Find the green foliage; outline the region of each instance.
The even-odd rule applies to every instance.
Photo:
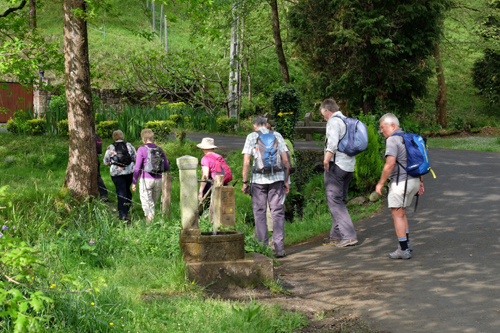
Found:
[[[19,123],[19,121],[16,122],[15,119],[12,118],[7,121],[7,125],[6,127],[8,131],[14,134],[16,134],[20,132]]]
[[[98,127],[96,131],[100,138],[111,138],[114,131],[118,130],[119,128],[119,122],[117,121],[103,121],[99,123],[98,123],[96,127]]]
[[[217,118],[216,123],[217,121],[217,131],[223,133],[227,133],[232,132],[234,131],[234,127],[238,122],[239,121],[235,118],[230,118],[220,117],[222,118]]]
[[[155,135],[156,140],[164,140],[170,135],[171,131],[172,128],[176,126],[175,122],[171,120],[162,121],[158,120],[154,121],[150,121],[145,124],[145,128],[148,128],[152,130]]]
[[[47,125],[46,120],[42,119],[31,119],[33,120],[28,120],[26,123],[26,128],[27,134],[36,135],[42,135],[46,133],[47,129]]]
[[[313,71],[313,80],[324,97],[335,96],[339,99],[348,101],[350,110],[356,111],[361,108],[367,113],[386,108],[403,113],[411,113],[414,108],[414,97],[424,96],[427,90],[426,84],[434,69],[428,60],[432,56],[442,28],[440,23],[443,18],[443,14],[450,2],[446,0],[429,0],[409,3],[396,0],[374,2],[366,0],[350,1],[308,0],[300,2],[290,10],[291,35],[297,47],[297,53]]]
[[[57,95],[52,95],[48,106],[50,111],[56,110],[64,110],[67,114],[67,107],[66,96],[64,92],[64,90],[61,94]]]
[[[500,53],[492,50],[486,50],[483,58],[479,59],[475,62],[472,70],[473,72],[472,78],[474,86],[479,90],[479,94],[488,101],[489,105],[497,105],[500,101]]]
[[[69,136],[69,129],[68,120],[66,119],[58,122],[57,125],[58,133],[63,136]]]
[[[276,122],[275,130],[283,136],[283,138],[290,140],[293,143],[295,139],[295,127],[300,111],[301,104],[300,95],[294,87],[290,86],[283,86],[272,95],[272,114],[273,118]]]
[[[170,115],[169,119],[175,123],[175,124],[179,124],[179,121],[180,123],[182,119],[182,115],[177,114],[173,114],[171,115]]]
[[[379,134],[377,132],[376,128],[371,124],[367,126],[368,132],[368,145],[366,150],[356,156],[355,175],[356,186],[359,191],[371,191],[379,180],[383,164],[380,152],[380,147],[378,139]]]
[[[38,252],[34,249],[18,239],[0,233],[2,239],[0,242],[0,249],[2,256],[0,260],[2,267],[2,271],[4,278],[8,276],[10,279],[3,279],[0,282],[0,304],[2,304],[0,315],[5,320],[4,325],[11,328],[12,332],[21,333],[28,331],[33,332],[38,332],[42,331],[42,323],[46,322],[49,317],[45,314],[48,303],[53,302],[51,298],[45,296],[42,291],[34,289],[32,277],[37,274],[38,266],[41,262],[36,256]],[[7,232],[8,228],[4,226],[2,232]]]

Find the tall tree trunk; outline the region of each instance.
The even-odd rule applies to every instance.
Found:
[[[86,12],[86,0],[63,0],[64,30],[65,81],[68,115],[69,137],[69,157],[65,181],[65,186],[71,191],[72,195],[80,199],[84,199],[89,196],[97,196],[98,192],[97,183],[97,157],[95,137],[95,125],[90,80],[90,71],[88,49],[87,25],[85,18],[75,15],[74,11],[79,10]]]
[[[439,124],[443,128],[447,128],[447,117],[446,113],[447,97],[446,85],[440,53],[439,43],[434,51],[434,55],[436,62],[436,70],[438,82],[438,94],[435,102],[437,114],[437,119]]]
[[[279,63],[280,64],[283,82],[284,84],[288,84],[290,82],[287,64],[282,45],[282,41],[280,32],[279,15],[278,11],[277,0],[271,0],[270,3],[272,11],[273,21],[272,23],[273,27],[273,36],[275,41],[275,45]]]
[[[239,42],[239,52],[240,58],[238,72],[239,72],[238,79],[238,116],[241,112],[242,90],[243,90],[242,79],[243,58],[242,60],[241,58],[243,57],[244,45],[244,35],[245,21],[243,17],[241,20],[241,39]],[[238,119],[239,121],[239,116]]]
[[[363,113],[364,115],[368,115],[372,113],[372,103],[369,102],[371,101],[365,100],[362,107]]]
[[[249,45],[247,45],[247,53],[246,58],[244,63],[245,65],[245,69],[247,73],[248,81],[248,99],[250,102],[252,97],[251,82],[251,75],[249,71],[248,63],[249,55]]]
[[[231,30],[230,58],[229,90],[228,101],[228,113],[229,111],[228,118],[238,118],[238,96],[239,70],[238,51],[239,53],[238,40],[238,33],[239,19],[237,11],[236,4],[233,4],[233,22]]]
[[[37,27],[36,18],[36,0],[30,0],[29,15],[29,23],[30,27],[34,29]]]

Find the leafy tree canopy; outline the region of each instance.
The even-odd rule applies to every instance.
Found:
[[[443,13],[450,4],[450,0],[403,1],[399,0],[302,0],[290,12],[291,33],[297,48],[297,55],[304,59],[314,73],[314,78],[324,97],[332,96],[347,101],[351,110],[363,109],[364,113],[371,113],[378,108],[404,113],[411,112],[414,106],[414,98],[425,95],[427,79],[433,74],[433,68],[427,59],[432,55],[441,34],[441,24]]]

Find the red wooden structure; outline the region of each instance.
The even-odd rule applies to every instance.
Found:
[[[21,84],[17,83],[12,83],[0,82],[0,123],[6,123],[12,116],[15,111],[21,109],[25,110],[29,108],[33,109],[33,91],[30,89],[24,89]],[[8,109],[7,113],[4,112]]]

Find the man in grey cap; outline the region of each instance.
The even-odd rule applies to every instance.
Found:
[[[343,117],[334,99],[325,99],[320,106],[320,111],[327,122],[324,162],[325,173],[324,178],[326,199],[332,216],[332,226],[329,239],[325,239],[325,243],[333,244],[337,247],[344,247],[354,245],[358,242],[354,226],[346,206],[346,202],[349,185],[352,180],[356,160],[354,156],[349,156],[339,151],[338,148],[339,141],[345,136],[347,129],[346,123],[339,117]]]
[[[280,258],[286,255],[284,248],[284,224],[285,220],[284,201],[284,195],[289,192],[289,186],[285,179],[288,179],[289,167],[286,151],[286,145],[282,136],[277,132],[271,131],[266,128],[267,119],[259,116],[253,119],[254,132],[248,135],[246,139],[242,154],[244,154],[243,169],[243,184],[242,192],[249,193],[252,197],[252,206],[255,220],[255,224],[258,241],[268,246],[269,236],[268,238],[266,211],[268,202],[273,220],[273,237],[276,253],[276,257]],[[260,149],[264,140],[269,140],[270,149]],[[251,159],[252,155],[254,157],[251,180],[249,176]],[[249,181],[251,181],[251,188],[249,192]]]

